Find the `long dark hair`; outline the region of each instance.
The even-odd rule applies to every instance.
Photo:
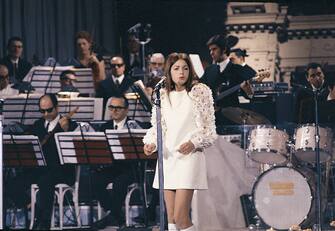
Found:
[[[171,72],[171,68],[174,63],[175,63],[179,60],[184,60],[187,64],[189,68],[189,75],[185,84],[185,88],[187,92],[191,92],[192,87],[198,79],[196,75],[192,64],[190,59],[188,55],[184,53],[171,53],[168,57],[164,68],[166,79],[165,90],[166,88],[168,95],[171,91],[175,90],[175,84],[172,79]]]

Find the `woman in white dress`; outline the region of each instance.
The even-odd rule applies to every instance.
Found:
[[[205,85],[197,82],[190,59],[186,54],[180,53],[173,53],[168,56],[165,68],[166,83],[164,88],[160,90],[161,98],[161,120],[163,136],[164,196],[168,218],[168,230],[172,230],[191,231],[195,230],[189,215],[194,190],[207,189],[206,163],[203,149],[209,147],[217,137],[215,129],[215,122],[212,93],[210,89]],[[144,142],[144,151],[147,155],[151,155],[155,151],[157,146],[156,123],[156,109],[154,106],[152,117],[152,128],[147,133],[143,140]],[[154,188],[159,188],[157,167],[156,169],[155,179],[153,184]]]

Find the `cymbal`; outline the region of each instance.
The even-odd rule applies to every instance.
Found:
[[[226,107],[221,110],[222,115],[229,119],[230,120],[238,124],[254,125],[261,124],[271,124],[271,123],[267,118],[260,114],[250,110],[237,107]]]

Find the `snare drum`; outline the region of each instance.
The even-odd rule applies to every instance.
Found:
[[[295,156],[299,159],[311,163],[315,163],[316,161],[315,151],[316,147],[315,137],[316,131],[314,124],[307,124],[301,126],[295,130],[295,136],[294,134],[295,144]],[[320,141],[320,161],[325,162],[330,161],[332,157],[332,139],[333,135],[330,128],[319,127]]]
[[[259,176],[253,187],[253,202],[258,215],[268,226],[281,230],[283,229],[287,230],[293,225],[300,225],[304,227],[308,227],[312,225],[315,220],[315,204],[313,199],[315,180],[314,173],[309,169],[300,170],[288,167],[274,167]],[[321,203],[323,212],[325,208],[325,203]],[[322,197],[324,199],[324,192]]]
[[[259,126],[252,130],[249,136],[249,140],[248,151],[251,159],[257,162],[267,164],[276,164],[285,162],[287,158],[287,148],[286,144],[289,138],[288,134],[284,131],[277,129],[274,127],[263,126]]]

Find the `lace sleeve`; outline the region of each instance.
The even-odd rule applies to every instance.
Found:
[[[155,144],[157,148],[157,132],[156,113],[156,108],[155,104],[152,108],[151,125],[153,126],[149,129],[148,129],[146,134],[143,139],[143,143],[146,144]],[[166,131],[166,125],[162,114],[161,116],[162,132],[164,137],[164,135]],[[165,95],[164,91],[161,91],[161,103],[164,99],[165,101]]]
[[[190,140],[194,144],[196,149],[201,149],[206,148],[212,145],[217,137],[215,123],[214,108],[214,104],[211,90],[205,85],[200,83],[193,87],[190,93],[190,97],[192,98],[193,102],[193,108],[195,115],[195,120],[197,129],[192,135]]]

